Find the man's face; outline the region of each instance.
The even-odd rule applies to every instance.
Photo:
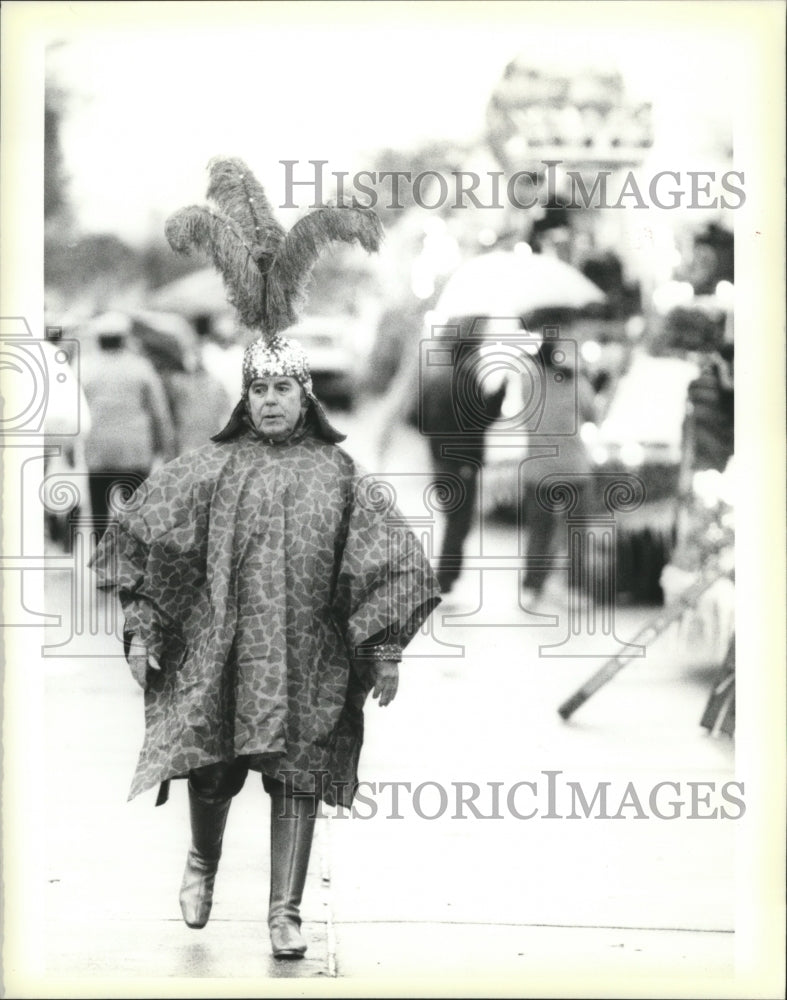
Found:
[[[301,415],[306,410],[306,399],[299,383],[294,378],[285,376],[274,376],[254,379],[248,390],[249,407],[252,423],[259,433],[275,442],[285,440],[295,428]]]

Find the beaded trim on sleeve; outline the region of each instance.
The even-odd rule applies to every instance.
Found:
[[[401,661],[402,655],[401,647],[395,644],[383,644],[378,646],[366,647],[359,647],[357,651],[358,657],[362,659],[369,659],[377,661],[385,660],[398,662]]]

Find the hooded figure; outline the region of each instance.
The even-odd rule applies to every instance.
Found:
[[[145,736],[129,797],[159,784],[158,804],[166,800],[170,778],[188,779],[192,838],[179,899],[184,919],[191,928],[207,924],[229,805],[250,771],[259,772],[271,797],[271,887],[268,919],[274,956],[299,959],[306,950],[299,911],[308,865],[317,802],[350,807],[357,788],[357,769],[363,738],[363,706],[370,690],[383,706],[395,696],[401,652],[439,602],[439,589],[419,542],[374,482],[337,443],[342,440],[313,393],[307,357],[297,342],[268,333],[248,346],[243,357],[243,394],[226,427],[202,448],[179,457],[150,476],[119,514],[117,528],[107,533],[93,561],[100,587],[116,590],[125,612],[124,638],[132,672],[145,691]]]

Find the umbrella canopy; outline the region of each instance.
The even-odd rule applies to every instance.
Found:
[[[128,313],[115,310],[101,313],[78,325],[77,330],[80,340],[86,343],[93,343],[99,336],[116,336],[127,337],[131,334],[132,323]]]
[[[148,311],[138,311],[131,315],[131,335],[142,351],[159,371],[193,371],[196,363],[196,334],[190,322],[182,316],[171,313]]]
[[[201,315],[212,315],[228,313],[227,293],[220,274],[212,267],[207,267],[178,279],[156,290],[149,298],[150,307],[158,310],[177,313],[191,318]]]
[[[121,337],[127,341],[132,348],[149,358],[158,371],[165,372],[179,371],[190,372],[195,369],[197,362],[197,342],[196,333],[190,322],[180,315],[146,310],[134,310],[127,312],[107,312],[94,317],[76,328],[79,340],[86,349],[93,351],[97,349],[98,338],[106,336]]]
[[[477,317],[522,317],[534,312],[552,308],[580,310],[605,301],[606,295],[576,268],[550,255],[535,254],[525,245],[512,251],[494,251],[470,260],[459,267],[448,280],[436,304],[436,311],[444,318]]]

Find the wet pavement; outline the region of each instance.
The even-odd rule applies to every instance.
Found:
[[[154,793],[125,801],[142,733],[142,699],[110,634],[79,638],[94,654],[43,659],[47,767],[39,785],[44,837],[40,877],[44,982],[129,984],[145,981],[252,984],[265,996],[283,979],[368,981],[383,990],[403,976],[435,989],[457,976],[465,983],[497,981],[523,993],[543,979],[556,984],[565,969],[623,977],[632,989],[657,974],[730,977],[734,966],[734,821],[688,819],[691,780],[717,788],[735,778],[733,744],[698,727],[714,670],[680,663],[665,642],[622,672],[565,723],[555,709],[598,665],[598,659],[543,658],[537,647],[553,640],[554,627],[476,627],[474,574],[468,573],[435,622],[434,634],[418,636],[403,667],[400,692],[392,707],[367,706],[367,739],[361,763],[362,798],[354,814],[320,818],[303,910],[310,950],[301,963],[272,960],[266,929],[269,800],[253,774],[231,809],[210,924],[200,932],[184,927],[176,900],[188,841],[186,787],[176,781],[168,804],[154,809]],[[636,817],[637,807],[619,807],[629,782],[645,806],[654,784],[676,781],[684,815],[674,820]],[[568,792],[577,784],[589,799],[605,781],[608,818],[586,818]],[[67,572],[48,574],[48,611],[71,600]],[[620,610],[617,634],[632,635],[653,609]],[[506,604],[504,573],[487,585],[488,597],[499,613]],[[505,614],[533,621],[511,598]],[[550,781],[563,799],[547,814]],[[396,810],[387,783],[399,783]],[[560,592],[549,607],[561,620]],[[662,794],[660,809],[674,797],[672,786]]]
[[[124,996],[427,995],[744,996],[736,983],[736,915],[740,890],[735,875],[740,828],[734,799],[735,749],[729,737],[712,737],[699,724],[717,665],[689,660],[673,636],[658,640],[564,723],[556,709],[604,660],[566,655],[566,594],[557,580],[537,619],[518,605],[515,573],[468,571],[402,663],[399,696],[388,709],[369,702],[360,772],[363,796],[353,815],[327,815],[319,820],[302,915],[310,949],[301,962],[278,962],[271,958],[267,930],[269,799],[253,774],[232,805],[210,924],[197,932],[182,924],[177,897],[188,841],[186,788],[175,781],[168,804],[154,809],[155,793],[125,801],[142,735],[142,695],[131,678],[103,609],[74,637],[73,605],[87,606],[90,587],[66,567],[46,572],[46,611],[54,617],[46,630],[47,655],[32,663],[28,701],[42,710],[28,716],[44,744],[21,806],[31,842],[14,845],[21,868],[6,879],[9,892],[25,887],[17,928],[7,928],[6,944],[20,946],[5,969],[10,996]],[[614,628],[617,639],[630,640],[657,608],[620,607]],[[513,528],[499,524],[487,533],[488,552],[511,549]]]

